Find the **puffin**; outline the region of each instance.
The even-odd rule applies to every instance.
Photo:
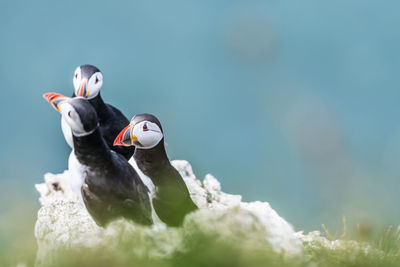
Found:
[[[110,149],[102,133],[97,113],[92,104],[86,99],[82,97],[71,98],[58,95],[53,95],[47,99],[51,105],[60,112],[64,120],[68,125],[71,130],[74,153],[78,161],[84,168],[84,182],[81,188],[82,197],[87,210],[96,223],[100,226],[105,226],[112,220],[122,217],[144,225],[150,225],[153,223],[151,213],[151,206],[148,189],[144,184],[137,173],[124,156]]]
[[[115,137],[130,121],[122,114],[122,112],[113,106],[104,102],[100,93],[103,83],[103,76],[100,70],[92,65],[86,64],[84,65],[78,66],[74,72],[73,80],[74,90],[72,97],[82,97],[86,98],[96,111],[102,135],[109,147],[116,152],[122,155],[129,160],[134,153],[134,147],[114,147],[113,144]],[[73,148],[71,132],[67,123],[66,123],[62,117],[62,123],[61,123],[64,136],[68,144]]]
[[[114,146],[136,146],[133,158],[141,172],[150,178],[153,183],[155,188],[152,198],[153,207],[159,219],[169,226],[177,227],[182,225],[184,219],[187,214],[198,209],[198,208],[192,200],[188,189],[183,179],[177,170],[171,164],[166,152],[164,141],[164,136],[161,124],[157,117],[151,114],[140,114],[133,117],[129,125],[124,128],[116,138],[114,142]]]
[[[103,84],[103,76],[100,70],[95,66],[86,64],[79,66],[75,69],[73,78],[74,92],[72,97],[83,97],[87,99],[96,111],[99,122],[101,132],[108,146],[113,150],[122,155],[127,159],[131,158],[134,152],[134,147],[113,147],[113,141],[115,137],[124,127],[129,121],[119,110],[111,105],[104,102],[100,94],[100,90]],[[74,148],[72,132],[69,125],[63,116],[61,118],[61,126],[64,137],[66,141],[72,150],[68,159],[68,168],[70,176],[69,183],[72,190],[78,198],[83,205],[83,201],[81,193],[81,187],[84,181],[83,177],[85,168],[78,161],[74,152]],[[66,97],[57,93],[47,93],[43,96],[47,99],[65,99]]]

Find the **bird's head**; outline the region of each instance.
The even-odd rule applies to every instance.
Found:
[[[70,127],[72,131],[75,136],[83,136],[87,135],[91,133],[97,128],[98,124],[98,120],[96,111],[93,107],[86,99],[82,97],[70,98],[57,93],[47,93],[42,96],[56,109],[56,110],[60,112],[63,117]]]
[[[92,65],[82,65],[77,67],[74,73],[73,80],[74,87],[75,91],[74,91],[76,96],[80,96],[86,98],[91,99],[97,96],[99,93],[103,83],[103,77],[101,71],[96,67]]]
[[[129,125],[124,128],[119,134],[116,138],[114,142],[114,146],[134,146],[138,148],[145,149],[149,149],[153,148],[159,144],[163,139],[163,132],[161,124],[157,118],[153,115],[149,114],[140,114],[133,117]]]

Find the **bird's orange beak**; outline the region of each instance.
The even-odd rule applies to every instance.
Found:
[[[131,130],[132,130],[134,126],[133,124],[130,124],[124,128],[118,135],[115,140],[113,144],[115,146],[131,146],[133,145],[133,141],[137,141],[137,137],[133,135],[131,135]]]
[[[50,92],[51,93],[46,93],[43,95],[44,99],[46,99],[50,104],[53,107],[58,111],[61,112],[60,108],[60,104],[65,101],[69,100],[70,98],[58,93]]]
[[[89,90],[88,92],[86,88],[87,82],[84,80],[83,80],[78,91],[77,96],[86,97],[90,96],[89,95]]]

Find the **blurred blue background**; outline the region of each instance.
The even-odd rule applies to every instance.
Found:
[[[104,74],[103,98],[120,109],[129,118],[138,113],[146,112],[156,114],[163,124],[170,159],[189,159],[199,179],[209,172],[220,180],[224,191],[243,195],[245,200],[265,200],[298,229],[319,229],[322,223],[340,226],[342,214],[352,221],[372,225],[399,223],[400,155],[399,87],[400,47],[398,1],[324,1],[316,0],[294,1],[250,1],[246,0],[160,1],[20,1],[2,0],[0,4],[0,138],[0,182],[3,202],[0,212],[7,212],[5,196],[20,195],[37,204],[37,196],[33,185],[42,181],[44,172],[61,172],[66,168],[69,149],[62,136],[59,116],[42,98],[43,92],[54,91],[69,95],[73,92],[72,77],[76,66],[87,63],[98,66]]]

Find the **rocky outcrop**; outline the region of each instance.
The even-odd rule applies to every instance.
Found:
[[[106,228],[98,227],[87,212],[85,208],[71,190],[68,183],[70,174],[67,170],[61,174],[46,174],[44,178],[45,182],[35,186],[40,194],[40,202],[42,206],[39,211],[34,233],[38,243],[37,263],[51,263],[55,251],[60,248],[78,249],[83,248],[100,248],[106,250],[118,251],[118,246],[131,247],[132,252],[139,256],[158,258],[159,257],[168,257],[175,252],[185,251],[185,247],[193,236],[201,236],[235,244],[252,249],[273,251],[289,258],[303,257],[305,249],[312,251],[320,249],[340,249],[347,250],[351,247],[355,251],[364,251],[368,253],[368,247],[353,241],[330,241],[316,232],[306,235],[301,232],[295,233],[292,226],[274,211],[267,202],[242,202],[241,196],[228,194],[221,191],[221,186],[218,180],[208,173],[202,182],[196,178],[189,163],[183,160],[176,160],[171,163],[180,173],[188,186],[192,199],[201,209],[186,216],[183,226],[179,228],[171,228],[159,221],[151,227],[141,226],[121,219],[112,223]]]

